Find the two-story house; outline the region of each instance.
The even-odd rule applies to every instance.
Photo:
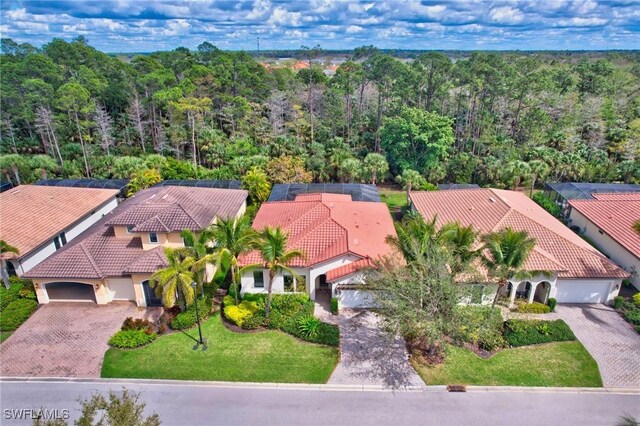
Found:
[[[87,301],[103,304],[116,300],[134,301],[138,306],[156,306],[161,304],[148,282],[153,273],[167,265],[164,249],[168,247],[185,247],[180,233],[186,228],[197,233],[213,223],[219,217],[236,217],[244,213],[246,206],[247,191],[241,190],[195,187],[163,186],[142,190],[127,200],[63,249],[30,271],[26,276],[33,279],[39,303],[54,301]]]

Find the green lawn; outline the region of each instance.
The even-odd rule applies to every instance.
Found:
[[[228,330],[221,322],[219,313],[203,322],[203,336],[208,339],[209,347],[205,352],[192,350],[194,341],[181,332],[159,337],[157,341],[148,346],[139,349],[129,350],[109,349],[105,355],[101,375],[105,378],[140,378],[225,381],[303,383],[326,383],[338,361],[338,352],[337,348],[302,342],[287,334],[277,331],[267,331],[252,333],[235,333]],[[197,329],[191,329],[188,334],[197,337]]]
[[[390,209],[395,208],[401,208],[407,206],[407,199],[405,191],[396,190],[382,189],[380,192],[381,200],[387,204]]]
[[[14,331],[0,331],[0,343],[1,343],[7,339],[13,332]]]
[[[489,359],[483,359],[466,349],[447,345],[445,362],[439,366],[428,367],[413,358],[412,363],[417,372],[428,385],[446,385],[453,384],[499,386],[546,386],[569,387],[601,387],[602,383],[597,364],[580,342],[560,342],[503,350]]]

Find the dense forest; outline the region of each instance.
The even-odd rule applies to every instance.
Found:
[[[127,178],[155,173],[164,178],[240,178],[255,167],[264,170],[271,182],[385,182],[413,180],[414,187],[447,182],[469,182],[505,188],[540,185],[543,180],[614,182],[640,182],[640,52],[607,52],[594,55],[575,53],[554,54],[470,52],[464,59],[452,59],[443,52],[420,53],[412,60],[400,60],[371,46],[355,49],[330,77],[323,68],[321,48],[304,48],[294,54],[307,66],[300,69],[264,64],[246,52],[222,51],[206,41],[193,52],[185,48],[119,58],[95,50],[81,36],[70,43],[57,38],[40,48],[3,38],[0,61],[1,87],[2,179],[24,184],[46,177]]]

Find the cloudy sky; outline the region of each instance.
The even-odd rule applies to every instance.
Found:
[[[170,49],[180,46],[194,48],[203,41],[208,41],[224,49],[255,49],[258,36],[261,49],[281,49],[320,44],[325,49],[350,48],[372,44],[382,48],[437,49],[625,49],[640,48],[640,0],[530,0],[492,1],[488,0],[426,1],[371,0],[367,1],[312,0],[304,1],[257,0],[235,1],[205,0],[200,1],[116,0],[21,1],[1,0],[0,35],[39,46],[55,37],[70,39],[79,35],[85,36],[91,45],[108,52],[139,52]]]

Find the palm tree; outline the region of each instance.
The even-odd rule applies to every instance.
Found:
[[[211,242],[213,233],[211,227],[203,230],[198,234],[196,234],[190,230],[183,230],[181,234],[186,247],[185,248],[190,254],[190,256],[194,261],[192,268],[194,279],[203,296],[204,294],[204,285],[206,273],[206,266],[211,263],[212,258],[211,257],[212,247]]]
[[[278,273],[286,272],[299,279],[301,277],[288,266],[293,260],[300,258],[304,258],[304,253],[299,249],[287,250],[287,234],[282,231],[280,227],[274,228],[267,226],[258,234],[260,238],[258,248],[261,254],[264,263],[250,265],[243,267],[241,272],[262,267],[269,271],[269,278],[267,288],[267,302],[265,308],[265,317],[269,317],[272,295],[272,284],[273,280]]]
[[[6,253],[11,253],[19,255],[19,249],[9,244],[5,240],[0,240],[0,257],[1,263],[0,267],[2,271],[2,279],[4,284],[7,289],[10,285],[9,283],[9,279],[6,266],[6,261],[4,255]]]
[[[444,225],[439,232],[441,236],[440,239],[447,244],[454,259],[454,264],[450,265],[452,273],[455,276],[470,266],[471,262],[479,256],[479,251],[473,249],[477,239],[478,235],[471,225],[466,227],[457,222],[453,222]]]
[[[187,305],[191,305],[194,301],[195,292],[191,285],[194,281],[193,266],[195,262],[194,258],[190,256],[190,251],[182,248],[178,249],[166,248],[165,253],[168,263],[167,267],[156,272],[152,275],[149,281],[150,286],[156,289],[156,295],[160,288],[164,307],[170,307],[174,306],[177,300],[182,311],[184,311]]]
[[[421,215],[415,212],[410,212],[405,217],[402,222],[395,224],[397,237],[391,236],[387,236],[387,243],[396,248],[403,254],[407,262],[411,263],[415,262],[427,254],[428,250],[432,247],[434,242],[440,245],[444,245],[444,234],[436,229],[437,216],[434,216],[430,222],[426,222]]]
[[[214,253],[211,258],[216,264],[219,270],[223,259],[228,259],[230,264],[231,280],[234,287],[235,299],[237,305],[239,288],[240,272],[238,264],[238,258],[242,253],[257,247],[258,238],[258,234],[251,226],[251,218],[248,216],[242,216],[238,218],[228,218],[226,219],[218,218],[214,225],[211,226],[211,238],[214,244]]]
[[[639,220],[634,223],[633,227],[636,233],[638,233],[640,236],[640,220]]]
[[[530,238],[526,231],[515,231],[509,227],[502,230],[485,235],[482,238],[484,245],[482,249],[485,253],[483,260],[485,265],[493,276],[498,279],[498,288],[492,306],[495,306],[500,291],[507,283],[510,278],[526,279],[539,274],[549,275],[548,271],[528,271],[523,269],[525,263],[536,242],[535,238]]]

